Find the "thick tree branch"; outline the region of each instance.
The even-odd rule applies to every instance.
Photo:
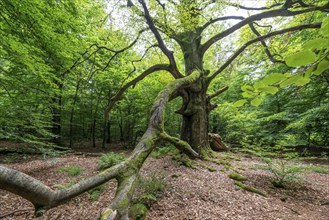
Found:
[[[167,48],[164,42],[153,21],[148,9],[144,0],[139,0],[140,3],[143,7],[144,12],[144,16],[148,25],[150,29],[154,35],[158,43],[159,47],[169,60],[171,67],[171,71],[172,75],[176,78],[182,78],[183,76],[179,71],[172,51]]]
[[[327,9],[329,9],[329,4],[327,4],[321,7],[311,7],[306,9],[295,11],[290,11],[286,9],[277,9],[256,14],[248,17],[222,32],[217,34],[211,38],[201,46],[201,51],[202,55],[208,50],[210,46],[211,46],[218,41],[238,30],[242,27],[249,23],[267,18],[277,17],[281,16],[282,17],[288,17],[314,11],[321,11]]]
[[[136,177],[137,173],[142,166],[145,160],[155,147],[155,143],[163,137],[161,135],[164,131],[164,117],[166,104],[169,102],[170,98],[175,92],[181,88],[194,82],[200,77],[200,72],[196,71],[191,74],[183,78],[177,79],[171,82],[160,92],[155,101],[151,110],[151,114],[147,130],[146,131],[132,153],[132,155],[126,160],[127,168],[121,170],[122,174],[118,180],[119,184],[117,190],[116,195],[111,205],[109,210],[102,215],[102,219],[108,219],[105,213],[113,213],[117,211],[118,215],[117,219],[121,219],[128,220],[128,211],[129,205],[131,198],[132,193],[134,189],[134,184]]]
[[[35,206],[37,214],[40,214],[37,212],[42,212],[46,209],[57,206],[74,197],[83,193],[116,177],[118,170],[122,168],[123,164],[118,165],[110,168],[94,176],[88,178],[66,189],[60,190],[55,191],[50,188],[38,180],[19,171],[15,170],[2,166],[0,166],[0,188],[11,192],[20,196],[30,201]]]
[[[259,42],[266,39],[271,37],[289,32],[301,30],[306,29],[312,29],[319,28],[321,27],[321,23],[317,23],[313,24],[309,24],[296,26],[289,28],[284,29],[272,32],[266,35],[255,38],[254,39],[249,41],[239,48],[223,65],[210,76],[208,80],[210,81],[213,79],[220,73],[238,57],[248,46],[254,43]]]
[[[259,8],[255,7],[248,7],[234,3],[228,2],[223,3],[229,6],[235,7],[239,9],[248,10],[266,10],[271,9],[275,7],[281,6],[284,4],[280,3],[276,3],[270,6],[258,7]]]
[[[226,91],[229,87],[227,86],[224,87],[218,90],[212,94],[207,97],[210,99],[211,99],[217,96]]]
[[[142,80],[147,76],[154,72],[162,70],[166,70],[166,71],[170,72],[170,66],[167,64],[158,64],[149,68],[142,73],[138,76],[126,84],[122,87],[120,89],[110,100],[110,101],[105,111],[105,118],[107,118],[109,113],[112,109],[117,101],[120,100],[124,92],[130,87],[135,85],[140,81]]]
[[[228,20],[234,19],[241,20],[246,19],[242,16],[223,16],[225,17],[220,17],[213,19],[210,20],[201,27],[201,30],[204,30],[205,29],[212,24],[213,24],[219,21]]]
[[[265,52],[268,57],[269,58],[271,62],[276,63],[281,63],[285,64],[285,62],[284,61],[275,59],[274,56],[273,56],[268,48],[268,47],[265,41],[263,40],[260,41],[262,45],[265,49]],[[252,23],[249,24],[249,25],[252,31],[259,37],[261,37],[261,34],[260,34]]]
[[[161,135],[161,137],[162,139],[171,143],[178,149],[182,152],[193,158],[200,158],[200,155],[195,151],[192,148],[188,143],[178,138],[170,136],[166,132],[162,132]]]

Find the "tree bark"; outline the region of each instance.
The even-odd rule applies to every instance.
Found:
[[[190,97],[188,97],[189,101],[184,109],[186,110],[182,113],[183,120],[181,132],[181,139],[189,143],[193,149],[201,155],[201,156],[205,157],[209,156],[209,152],[210,148],[208,134],[208,115],[207,108],[208,104],[207,97],[205,90],[201,88],[201,91],[195,91],[195,88],[192,87],[188,92]],[[201,84],[200,79],[197,84]]]

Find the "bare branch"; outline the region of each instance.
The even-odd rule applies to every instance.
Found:
[[[117,101],[120,100],[124,92],[131,86],[137,85],[136,84],[147,76],[154,72],[162,70],[166,70],[166,71],[170,72],[170,66],[167,64],[158,64],[149,68],[142,73],[138,76],[126,84],[117,92],[115,96],[112,97],[105,111],[105,118],[107,118],[109,113],[114,106]]]
[[[217,108],[219,106],[216,104],[212,104],[207,107],[207,111],[208,113]]]
[[[160,2],[160,0],[156,0],[157,3],[161,6],[164,11],[165,9],[165,4]]]
[[[270,6],[258,7],[260,8],[252,7],[248,7],[241,5],[229,2],[225,2],[224,4],[234,7],[239,8],[237,9],[250,10],[266,10],[271,9],[275,7],[281,6],[284,4],[280,3],[276,3]]]
[[[211,38],[201,46],[201,51],[202,55],[208,50],[210,46],[211,46],[218,41],[238,30],[242,27],[254,21],[261,20],[266,18],[279,17],[279,16],[284,17],[288,17],[297,15],[301,14],[318,10],[321,11],[327,9],[329,9],[329,4],[327,4],[321,7],[311,7],[306,9],[295,11],[290,11],[286,9],[277,9],[269,11],[264,12],[250,16],[247,18],[229,28],[222,32],[217,34]]]
[[[141,35],[145,30],[146,32],[146,29],[142,29],[144,30],[139,31],[137,38],[131,43],[126,47],[119,50],[112,50],[106,47],[104,47],[96,45],[97,48],[100,49],[106,49],[114,53],[114,54],[109,60],[105,66],[102,70],[104,71],[110,64],[113,59],[119,54],[129,49],[135,45],[139,39]]]
[[[218,90],[212,94],[207,97],[210,99],[211,99],[217,96],[226,91],[229,87],[227,86],[224,87]]]
[[[167,57],[169,59],[172,71],[171,70],[172,75],[176,78],[180,78],[184,76],[179,72],[175,59],[173,55],[173,51],[169,50],[166,46],[160,34],[155,26],[155,25],[149,13],[148,9],[144,0],[139,0],[140,3],[143,7],[144,12],[144,16],[150,29],[153,33],[159,45],[159,47],[162,51]]]
[[[241,20],[246,19],[242,16],[223,16],[225,17],[221,17],[214,19],[212,19],[210,20],[201,27],[201,30],[204,30],[205,29],[212,24],[213,24],[219,21],[234,19]]]
[[[270,6],[258,7],[260,8],[252,7],[248,7],[241,5],[240,5],[236,3],[232,3],[227,1],[225,2],[220,2],[220,3],[230,6],[235,7],[239,9],[248,10],[266,10],[283,5],[283,3],[276,3]],[[215,3],[219,0],[210,0],[208,1],[203,2],[205,5],[204,9],[205,8],[211,4],[214,3]]]
[[[254,39],[249,41],[239,48],[223,65],[216,71],[210,76],[208,80],[210,81],[213,79],[220,73],[238,57],[248,46],[254,43],[259,42],[266,39],[271,37],[289,32],[291,32],[306,29],[312,29],[319,28],[321,27],[321,23],[315,23],[313,24],[309,24],[296,26],[289,28],[284,29],[272,32],[266,35],[255,38]]]
[[[281,63],[285,64],[285,62],[284,61],[275,59],[273,55],[271,53],[265,41],[263,40],[260,41],[262,45],[265,49],[265,52],[268,57],[269,58],[271,62],[276,63]],[[262,35],[260,34],[252,23],[249,24],[249,25],[252,31],[259,37]]]

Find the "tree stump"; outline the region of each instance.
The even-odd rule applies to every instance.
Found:
[[[212,133],[207,134],[209,135],[209,141],[211,149],[218,152],[219,151],[228,151],[229,149],[229,147],[223,142],[221,137],[218,134]]]

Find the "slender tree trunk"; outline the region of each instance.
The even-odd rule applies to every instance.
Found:
[[[73,145],[74,138],[73,131],[73,124],[74,114],[75,106],[77,101],[79,88],[80,88],[80,79],[77,83],[74,97],[73,104],[72,109],[71,107],[70,118],[70,134],[69,132],[70,140],[70,146],[72,149]]]
[[[94,118],[92,126],[92,139],[93,147],[96,148],[96,118]]]
[[[52,133],[56,136],[53,138],[53,142],[56,144],[61,144],[61,109],[60,109],[62,105],[62,99],[61,95],[58,96],[52,99],[53,104],[52,113],[52,127],[51,129]]]
[[[104,117],[105,119],[103,129],[103,137],[102,148],[105,148],[106,144],[106,143],[110,143],[111,142],[110,131],[110,117],[109,113],[105,113],[105,117]],[[110,104],[111,100],[111,90],[109,90],[108,93],[108,105]]]

